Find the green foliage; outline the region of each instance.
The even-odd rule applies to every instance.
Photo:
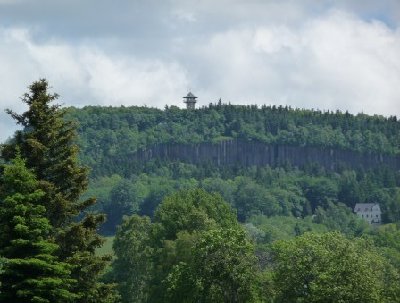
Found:
[[[328,172],[313,168],[312,172],[290,168],[251,167],[245,168],[214,168],[205,173],[206,165],[195,166],[178,162],[170,163],[149,164],[148,172],[125,179],[118,175],[93,180],[90,186],[90,195],[96,196],[98,191],[101,200],[95,209],[104,212],[108,215],[108,222],[102,229],[103,234],[112,234],[122,215],[135,213],[152,217],[154,213],[154,209],[159,205],[163,198],[177,190],[200,187],[209,192],[218,192],[237,212],[239,222],[248,222],[253,215],[264,215],[269,217],[280,216],[293,216],[297,218],[303,218],[314,215],[317,223],[325,224],[331,230],[339,230],[349,235],[359,235],[365,231],[365,227],[352,213],[355,203],[379,203],[383,212],[383,222],[397,222],[400,208],[399,192],[400,178],[395,172],[389,172],[384,169],[378,169],[366,171],[345,170],[341,172]],[[126,210],[121,211],[119,199],[111,200],[111,192],[116,190],[121,182],[133,190],[125,191],[130,194]],[[384,179],[394,179],[390,183],[385,183]],[[115,215],[119,209],[119,215]]]
[[[122,179],[116,184],[112,188],[110,192],[109,198],[109,202],[103,206],[103,210],[107,213],[107,220],[103,226],[103,230],[105,230],[113,234],[115,233],[115,226],[120,224],[122,220],[123,215],[131,215],[138,212],[140,204],[143,198],[143,196],[139,186],[134,186],[133,182],[126,179]]]
[[[290,240],[276,242],[273,246],[273,257],[274,261],[273,272],[273,279],[276,289],[276,302],[395,302],[399,300],[398,273],[391,267],[387,265],[385,259],[377,253],[369,243],[361,240],[348,240],[337,232],[321,234],[308,233]]]
[[[204,190],[194,189],[195,190],[180,191],[166,197],[155,213],[154,222],[161,225],[160,233],[164,239],[170,240],[174,240],[177,234],[182,231],[186,231],[190,233],[195,231],[204,230],[217,226],[224,227],[228,227],[237,225],[236,217],[229,206],[220,195],[206,193]]]
[[[347,235],[356,236],[360,236],[364,233],[367,232],[370,227],[368,223],[360,218],[354,215],[351,209],[350,209],[341,203],[336,204],[336,205],[330,202],[326,208],[318,207],[315,214],[314,222],[322,224],[326,226],[330,230],[336,230],[341,232]]]
[[[153,224],[148,217],[140,217],[135,215],[125,219],[117,232],[114,244],[116,258],[113,268],[115,278],[119,284],[123,302],[210,302],[217,302],[227,300],[237,300],[231,302],[250,302],[254,295],[253,287],[248,282],[253,281],[253,271],[255,267],[253,248],[228,205],[219,195],[209,194],[202,190],[196,189],[180,191],[166,197],[156,210]]]
[[[328,206],[330,202],[336,202],[336,198],[338,194],[338,186],[336,182],[330,178],[322,177],[314,177],[310,178],[306,176],[303,180],[303,188],[305,192],[305,196],[310,203],[313,210],[320,206],[324,208]]]
[[[100,256],[109,255],[113,255],[113,242],[115,237],[113,236],[108,236],[110,237],[105,237],[105,241],[104,241],[103,245],[96,250],[96,254]]]
[[[298,218],[287,216],[278,216],[268,217],[259,215],[250,218],[249,222],[245,226],[247,231],[252,239],[261,247],[266,244],[270,244],[278,240],[287,240],[295,237],[307,232],[312,232],[321,233],[329,230],[326,225],[315,223],[312,217]]]
[[[122,224],[117,231],[113,245],[116,258],[113,264],[114,279],[118,282],[118,287],[119,291],[122,296],[122,302],[147,302],[151,276],[153,268],[152,257],[154,253],[154,249],[151,245],[151,236],[152,226],[149,218],[135,215],[125,218]]]
[[[269,191],[262,186],[251,180],[252,179],[241,178],[238,183],[236,192],[235,193],[235,207],[238,211],[238,219],[243,222],[250,216],[254,214],[264,214],[268,216],[281,213],[282,211],[278,201],[274,195]]]
[[[348,170],[343,166],[332,173],[312,163],[299,169],[285,165],[281,167],[245,167],[241,164],[230,167],[215,167],[211,163],[191,164],[154,159],[145,163],[136,163],[134,153],[139,149],[164,143],[191,144],[210,142],[214,143],[235,138],[267,143],[318,147],[346,151],[400,155],[400,124],[398,118],[303,110],[271,106],[238,106],[218,104],[191,111],[167,106],[165,110],[135,107],[107,108],[93,107],[61,109],[58,105],[51,105],[58,95],[48,93],[48,83],[43,79],[32,84],[23,98],[29,109],[22,115],[9,112],[24,129],[16,133],[15,138],[3,146],[1,164],[13,159],[19,150],[37,177],[37,182],[29,170],[15,169],[9,180],[4,173],[1,184],[13,184],[13,192],[0,192],[2,203],[0,210],[0,271],[2,295],[9,293],[16,273],[23,264],[39,276],[52,276],[19,295],[32,296],[36,293],[52,302],[114,302],[118,300],[111,284],[99,281],[111,256],[98,253],[104,241],[96,234],[105,217],[92,212],[106,212],[108,221],[101,229],[102,233],[113,234],[120,223],[113,246],[116,254],[112,270],[103,281],[110,278],[116,280],[123,302],[351,302],[399,302],[399,279],[400,257],[398,225],[391,224],[372,229],[351,212],[356,202],[380,203],[384,222],[400,222],[400,174],[388,168]],[[78,150],[76,143],[81,147],[80,160],[92,168],[89,191],[83,194],[88,184],[88,169],[77,164]],[[348,239],[338,233],[314,234],[337,230],[350,237],[362,236],[368,240]],[[10,257],[19,249],[23,263]],[[79,121],[79,139],[75,134],[74,119]],[[17,234],[21,238],[14,242],[9,239]],[[6,166],[9,174],[14,164]],[[97,196],[99,203],[94,204],[93,196]],[[49,298],[52,287],[57,290]],[[244,223],[245,230],[237,221]]]
[[[372,239],[375,245],[379,248],[383,255],[387,257],[388,261],[400,271],[400,228],[399,223],[395,224],[389,224],[383,225],[376,229],[371,231],[369,235],[364,235],[364,236]]]
[[[318,233],[337,230],[351,237],[369,234],[381,254],[391,261],[382,258],[375,250],[363,242],[333,237],[341,249],[340,242],[354,242],[354,250],[349,259],[361,252],[361,246],[367,251],[367,257],[376,256],[375,268],[386,275],[378,277],[383,281],[389,278],[396,282],[397,250],[390,239],[396,239],[395,232],[377,234],[351,212],[356,203],[371,202],[380,204],[385,222],[399,222],[400,174],[384,167],[371,170],[347,170],[344,166],[335,172],[329,172],[317,165],[309,165],[298,169],[287,166],[274,168],[264,167],[214,167],[210,163],[192,164],[168,161],[152,160],[145,163],[135,163],[134,153],[139,149],[164,143],[185,144],[220,141],[234,138],[270,143],[327,148],[344,151],[349,150],[360,152],[398,155],[400,151],[400,125],[396,117],[386,118],[361,114],[354,116],[347,113],[313,111],[271,106],[236,106],[219,104],[192,111],[181,110],[176,107],[167,107],[164,111],[152,108],[129,107],[113,108],[88,107],[81,109],[69,108],[68,119],[80,121],[78,144],[82,147],[81,160],[92,167],[91,193],[100,197],[101,202],[96,209],[107,212],[109,221],[103,232],[111,233],[123,214],[139,214],[153,217],[153,221],[134,216],[124,221],[118,232],[121,241],[116,244],[117,257],[114,272],[125,302],[202,302],[236,301],[229,296],[229,285],[224,285],[225,293],[213,283],[209,289],[205,282],[219,276],[214,268],[229,268],[229,255],[245,242],[233,235],[242,232],[232,213],[228,212],[228,219],[224,224],[224,207],[218,209],[213,206],[220,198],[207,196],[200,192],[192,191],[174,194],[161,203],[164,198],[177,190],[200,187],[209,192],[219,193],[236,211],[240,222],[245,223],[246,231],[256,244],[255,253],[261,266],[268,269],[261,275],[255,270],[255,276],[242,279],[235,275],[226,281],[248,281],[242,286],[249,298],[238,300],[250,301],[256,298],[257,292],[248,285],[264,289],[263,300],[267,302],[273,293],[281,291],[273,282],[275,261],[271,261],[271,244],[280,239],[295,243],[310,231]],[[397,301],[395,284],[386,282],[384,288],[380,280],[376,283],[380,290],[373,290],[370,297],[364,296],[366,302],[380,298]],[[253,247],[234,262],[239,265],[252,263],[250,256],[255,257]],[[339,290],[328,290],[323,294],[320,286],[321,296],[329,293],[340,303]],[[335,282],[337,271],[326,272],[326,281]],[[326,253],[320,257],[330,265],[341,264],[339,259],[324,259]],[[339,284],[343,296],[354,285],[349,282],[349,288]],[[332,248],[314,243],[318,251]],[[229,230],[235,231],[230,237],[220,235]],[[218,258],[208,261],[207,256],[220,254]],[[130,252],[128,256],[123,256],[124,251]],[[322,298],[313,302],[325,302]]]
[[[51,104],[58,98],[58,94],[49,94],[48,89],[48,84],[46,80],[40,80],[32,84],[29,88],[30,92],[23,95],[22,101],[28,106],[28,110],[21,115],[11,111],[7,111],[17,122],[25,128],[21,131],[17,131],[11,143],[3,146],[2,156],[7,160],[13,158],[18,147],[23,158],[27,160],[27,166],[32,169],[45,188],[46,198],[46,208],[50,222],[55,227],[59,227],[69,220],[71,216],[77,215],[84,206],[77,201],[81,193],[87,188],[87,168],[77,165],[76,159],[78,154],[78,147],[72,144],[75,137],[75,124],[64,120],[65,111],[58,105]]]
[[[154,256],[155,260],[155,271],[151,283],[152,287],[149,299],[152,302],[174,302],[168,291],[169,287],[168,278],[171,272],[177,269],[174,267],[182,262],[189,264],[189,259],[193,259],[194,246],[197,241],[199,232],[220,228],[239,228],[235,215],[232,211],[227,203],[217,194],[211,194],[199,189],[193,189],[176,192],[170,196],[166,197],[155,212],[154,220],[153,243],[158,248]]]
[[[48,220],[45,216],[46,209],[41,203],[45,193],[40,189],[33,173],[27,169],[23,160],[19,156],[10,164],[5,166],[0,181],[0,225],[0,254],[2,258],[2,266],[0,274],[0,302],[39,302],[43,303],[60,302],[75,302],[77,296],[71,292],[72,287],[77,282],[70,278],[71,266],[58,260],[56,254],[59,249],[58,245],[54,243],[48,238],[51,228]]]
[[[81,197],[82,200],[86,200],[92,197],[96,197],[97,203],[92,208],[100,207],[104,208],[109,202],[111,198],[110,197],[111,191],[123,178],[117,174],[112,174],[114,175],[102,177],[98,179],[94,180],[90,180],[88,189]]]
[[[79,120],[79,141],[82,151],[79,157],[92,168],[91,192],[98,196],[101,203],[96,209],[107,213],[108,221],[101,231],[106,234],[112,234],[122,215],[137,213],[152,217],[155,209],[165,196],[178,189],[202,187],[208,191],[218,192],[237,210],[239,221],[244,222],[254,215],[306,217],[331,208],[341,202],[351,209],[358,203],[369,202],[381,204],[384,222],[397,222],[400,217],[399,195],[400,175],[387,168],[363,171],[361,162],[359,171],[338,169],[337,174],[327,172],[317,165],[305,166],[299,171],[288,166],[284,168],[244,168],[240,163],[234,167],[214,167],[209,163],[191,164],[154,159],[145,163],[136,163],[134,152],[162,143],[189,144],[220,141],[235,138],[253,141],[302,146],[317,146],[323,149],[333,149],[346,153],[347,149],[361,153],[400,154],[400,122],[394,117],[371,116],[360,114],[355,116],[348,113],[293,109],[280,106],[238,106],[222,104],[211,105],[194,111],[181,110],[173,105],[162,110],[144,107],[110,107],[106,108],[90,106],[82,109],[68,108],[67,120]],[[111,200],[111,191],[116,187],[115,180],[107,180],[113,174],[124,179],[125,184],[134,187],[129,203],[122,203],[123,199]]]
[[[165,282],[167,289],[167,302],[255,302],[256,298],[256,268],[255,266],[256,262],[252,245],[247,239],[243,230],[236,228],[219,228],[202,232],[191,242],[194,242],[185,253],[191,257],[174,265]]]
[[[95,199],[80,200],[80,196],[87,187],[88,181],[88,168],[78,164],[78,147],[74,143],[76,138],[75,124],[64,119],[65,111],[58,105],[53,103],[59,96],[48,92],[48,84],[46,80],[40,80],[32,84],[29,88],[29,93],[24,94],[22,101],[29,107],[25,113],[19,114],[9,111],[16,122],[25,128],[21,131],[16,132],[14,139],[3,147],[2,156],[7,160],[13,158],[17,150],[20,150],[22,157],[27,160],[27,167],[33,170],[44,193],[41,201],[46,210],[46,218],[52,223],[51,235],[59,246],[58,256],[60,260],[71,264],[71,277],[77,281],[72,292],[76,294],[79,298],[76,302],[88,303],[93,302],[112,302],[113,298],[112,286],[97,282],[107,263],[108,258],[95,256],[95,249],[101,246],[103,240],[97,233],[98,226],[104,221],[104,216],[92,214],[84,215],[83,211],[95,203]]]
[[[373,236],[375,244],[380,247],[388,247],[393,248],[400,252],[400,225],[398,224],[392,224],[394,223],[390,224],[383,225],[376,229],[371,233]]]
[[[400,187],[393,187],[391,188],[378,190],[375,192],[380,193],[378,192],[385,193],[382,195],[386,198],[377,200],[378,201],[384,206],[384,215],[387,222],[400,222]]]
[[[181,110],[176,107],[168,107],[163,111],[155,108],[139,107],[112,107],[105,108],[90,106],[80,109],[70,108],[68,112],[69,119],[80,121],[80,145],[83,151],[82,156],[83,161],[94,168],[93,174],[97,176],[110,174],[111,171],[123,175],[132,168],[126,159],[139,148],[143,148],[156,144],[172,142],[179,143],[217,142],[229,138],[240,138],[248,140],[255,140],[267,143],[276,143],[302,146],[307,145],[351,150],[365,152],[372,152],[391,154],[399,154],[400,148],[400,124],[395,117],[370,116],[361,114],[355,116],[348,113],[293,109],[287,107],[265,106],[260,108],[256,106],[218,105],[212,105],[193,111]]]
[[[125,218],[117,233],[114,244],[116,258],[113,265],[114,280],[118,283],[123,302],[396,302],[400,297],[398,262],[397,227],[393,225],[373,231],[366,230],[376,246],[370,241],[354,238],[349,239],[338,232],[325,233],[330,228],[334,229],[338,227],[315,223],[311,216],[303,219],[285,216],[268,217],[260,215],[252,217],[244,230],[236,221],[228,206],[219,195],[209,194],[201,190],[189,190],[175,193],[164,200],[156,210],[153,222],[147,217],[132,216]],[[342,205],[333,211],[353,218]],[[255,241],[256,247],[249,241],[247,235]],[[261,274],[259,267],[265,269]],[[349,234],[356,234],[350,229]]]
[[[256,272],[254,250],[253,246],[247,239],[243,230],[238,228],[230,228],[226,229],[220,228],[221,229],[207,231],[201,235],[194,248],[195,251],[194,278],[199,279],[203,287],[201,293],[200,298],[205,298],[204,302],[216,302],[220,301],[229,302],[252,302],[254,299],[254,286],[256,279]]]

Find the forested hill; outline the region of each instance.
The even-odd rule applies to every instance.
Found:
[[[29,296],[43,293],[51,299],[42,302],[296,302],[400,302],[400,170],[396,169],[399,157],[399,125],[395,117],[389,118],[266,107],[261,108],[229,105],[214,106],[192,111],[169,108],[162,110],[147,108],[67,108],[68,118],[58,106],[48,106],[56,96],[47,94],[47,81],[41,80],[30,87],[32,93],[24,95],[30,111],[12,116],[26,128],[1,147],[0,184],[0,258],[0,302],[20,302],[21,287],[26,289]],[[374,216],[376,225],[371,225],[352,212],[357,203],[379,203],[383,215]],[[96,233],[99,228],[104,235],[113,235],[114,261],[107,271],[103,271],[110,256],[94,255],[102,240]],[[93,170],[85,193],[87,170],[78,163],[75,140],[79,140],[82,161]],[[73,124],[63,118],[79,121],[79,138],[75,138]],[[329,169],[332,161],[358,164]],[[47,278],[46,291],[30,286],[39,284]],[[32,281],[16,288],[14,281]],[[113,290],[113,282],[117,285],[122,301]],[[308,158],[317,162],[307,165]]]
[[[83,162],[93,168],[94,175],[105,175],[113,173],[111,159],[132,159],[132,154],[141,149],[168,143],[181,144],[216,143],[227,140],[234,139],[272,144],[306,147],[331,148],[336,150],[351,151],[363,154],[389,155],[400,156],[400,123],[395,116],[387,118],[380,116],[371,116],[363,114],[353,115],[349,113],[295,109],[289,107],[259,106],[215,105],[211,104],[207,107],[190,111],[173,106],[167,107],[163,110],[144,107],[97,107],[91,106],[80,109],[74,108],[68,108],[68,118],[79,121],[80,146],[82,150],[81,155]]]
[[[209,192],[218,192],[236,210],[240,222],[250,222],[257,226],[264,224],[251,219],[258,215],[266,216],[273,221],[276,216],[287,223],[282,217],[302,218],[305,230],[313,230],[314,223],[322,223],[330,230],[339,230],[351,235],[360,234],[360,224],[351,212],[356,203],[380,203],[385,223],[400,221],[400,121],[395,117],[370,116],[363,114],[354,115],[340,112],[326,112],[270,106],[241,106],[220,104],[192,110],[167,107],[163,110],[145,107],[101,107],[67,108],[67,118],[78,121],[79,142],[82,162],[91,168],[91,181],[86,197],[96,196],[98,200],[97,210],[106,213],[108,219],[101,232],[113,235],[124,214],[152,215],[165,196],[182,189],[202,188]],[[300,221],[291,221],[288,228],[288,234],[292,235]]]

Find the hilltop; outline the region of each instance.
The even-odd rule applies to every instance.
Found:
[[[104,233],[112,233],[124,214],[144,214],[152,216],[153,212],[164,196],[178,189],[201,187],[221,194],[237,210],[239,221],[248,222],[255,215],[294,217],[306,218],[314,215],[314,223],[322,222],[336,228],[342,219],[347,222],[340,229],[351,230],[345,225],[353,221],[352,209],[356,203],[368,202],[381,204],[385,222],[396,222],[400,216],[399,186],[400,124],[396,117],[371,116],[363,114],[353,115],[348,113],[300,109],[278,106],[246,106],[223,104],[212,104],[196,110],[180,109],[174,106],[167,107],[163,110],[145,107],[101,107],[67,108],[67,118],[78,122],[79,143],[81,150],[80,158],[83,163],[91,168],[91,183],[87,196],[97,196],[100,203],[98,209],[107,213],[109,221],[103,229]]]

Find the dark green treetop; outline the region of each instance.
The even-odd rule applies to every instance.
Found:
[[[28,110],[22,114],[8,111],[18,124],[21,124],[24,128],[16,133],[14,138],[10,143],[3,145],[2,155],[5,160],[9,160],[14,157],[17,149],[21,152],[22,157],[26,159],[28,168],[32,169],[37,176],[40,188],[45,192],[42,200],[46,210],[46,217],[51,223],[53,236],[60,249],[58,254],[60,259],[69,263],[72,267],[71,277],[77,280],[74,291],[79,297],[79,302],[85,303],[94,302],[112,302],[112,295],[111,286],[97,282],[110,258],[106,256],[100,257],[95,255],[95,250],[104,242],[97,232],[98,227],[104,220],[104,215],[84,214],[86,208],[95,203],[95,199],[91,198],[81,201],[80,196],[87,187],[88,181],[88,169],[78,164],[78,148],[76,144],[75,124],[64,119],[65,111],[57,104],[53,104],[59,95],[48,93],[49,87],[47,80],[42,79],[32,84],[29,88],[29,92],[22,97],[22,101],[28,105]]]
[[[57,104],[52,103],[58,98],[57,94],[48,93],[49,86],[47,81],[43,79],[29,86],[30,92],[23,95],[22,100],[28,106],[28,110],[22,114],[17,113],[7,110],[17,123],[23,126],[23,130],[17,131],[11,143],[3,145],[2,156],[7,160],[14,158],[17,146],[22,156],[27,162],[27,166],[33,170],[43,187],[48,199],[46,207],[49,219],[54,227],[61,227],[72,221],[74,217],[89,204],[94,204],[93,200],[78,203],[80,196],[87,187],[87,178],[88,168],[78,165],[77,156],[79,151],[75,141],[76,137],[75,124],[64,119],[65,111]]]
[[[45,208],[41,203],[45,193],[40,189],[33,173],[27,169],[23,160],[18,156],[12,163],[5,166],[0,182],[0,254],[4,259],[3,269],[0,273],[0,302],[39,302],[43,303],[60,302],[73,302],[78,297],[70,291],[76,281],[70,278],[71,266],[58,260],[57,256],[58,246],[49,237],[51,226],[45,215]]]

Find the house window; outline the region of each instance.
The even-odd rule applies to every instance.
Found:
[[[376,217],[378,218],[379,217],[377,213]]]
[[[366,217],[368,218],[369,216],[367,213]]]

